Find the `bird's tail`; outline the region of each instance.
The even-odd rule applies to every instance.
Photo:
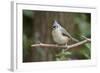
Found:
[[[71,38],[72,40],[76,42],[78,42],[80,41],[72,37]]]

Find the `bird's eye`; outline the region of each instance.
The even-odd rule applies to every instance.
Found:
[[[56,26],[53,26],[53,28],[56,28]]]

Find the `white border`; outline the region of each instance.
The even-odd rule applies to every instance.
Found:
[[[90,66],[96,65],[96,52],[95,48],[94,44],[95,46],[95,41],[92,39],[93,42],[90,44],[92,44],[91,48],[92,46],[91,51],[91,60],[84,60],[78,61],[80,60],[71,61],[67,61],[51,62],[37,62],[23,63],[22,58],[23,60],[22,55],[23,55],[22,52],[22,22],[23,24],[22,19],[23,21],[22,16],[22,10],[24,9],[31,10],[35,10],[50,11],[68,12],[78,12],[91,13],[91,28],[93,33],[94,31],[93,25],[97,24],[96,23],[96,9],[92,7],[88,8],[90,7],[78,7],[72,6],[52,5],[45,5],[37,4],[27,3],[23,3],[13,2],[12,5],[13,3],[12,14],[13,12],[12,16],[13,14],[12,20],[13,18],[12,23],[13,26],[12,27],[13,34],[12,32],[13,36],[12,34],[13,39],[12,37],[13,41],[12,42],[14,43],[12,47],[12,62],[11,69],[14,71],[28,71],[26,70],[30,71],[35,69],[39,70],[42,69],[40,70],[45,69],[54,69],[59,68],[74,67]],[[93,36],[92,34],[92,38],[96,38]]]

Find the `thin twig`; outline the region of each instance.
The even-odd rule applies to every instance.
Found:
[[[85,38],[85,40],[79,42],[74,44],[69,45],[65,46],[67,45],[64,45],[60,46],[62,45],[49,44],[42,44],[44,43],[37,44],[33,44],[32,47],[36,47],[47,48],[62,48],[66,50],[64,51],[70,50],[68,49],[73,48],[81,45],[88,42],[91,42],[91,39],[87,38]]]
[[[80,42],[70,45],[68,47],[66,50],[66,51],[70,49],[71,48],[73,48],[79,46],[88,42],[91,42],[91,39],[88,39],[84,40]]]
[[[82,36],[82,38],[87,39],[89,41],[90,41],[92,40],[84,36]]]

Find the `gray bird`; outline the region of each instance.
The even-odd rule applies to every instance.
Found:
[[[55,43],[59,44],[63,44],[61,45],[66,44],[67,46],[68,41],[71,39],[77,42],[79,41],[77,40],[70,35],[57,21],[56,19],[53,24],[52,36]]]

